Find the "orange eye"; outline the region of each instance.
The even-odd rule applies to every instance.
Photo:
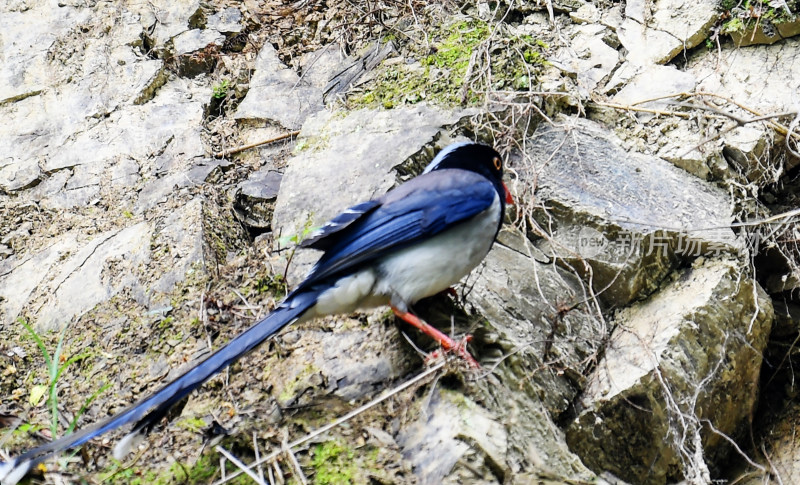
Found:
[[[502,167],[502,160],[498,157],[494,157],[493,161],[495,169],[499,171]]]

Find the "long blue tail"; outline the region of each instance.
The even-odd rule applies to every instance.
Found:
[[[130,423],[136,422],[132,432],[125,439],[125,448],[129,448],[133,437],[147,432],[176,404],[214,375],[247,353],[286,326],[296,321],[307,310],[313,306],[322,290],[314,289],[303,289],[288,296],[281,305],[269,315],[233,339],[213,354],[189,370],[148,397],[132,405],[106,420],[34,449],[30,450],[8,462],[0,463],[0,484],[7,485],[14,485],[35,466],[49,457],[75,447],[79,446],[96,437]]]

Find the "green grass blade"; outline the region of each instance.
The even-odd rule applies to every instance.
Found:
[[[77,424],[78,419],[83,415],[94,400],[101,394],[109,388],[111,387],[111,383],[106,383],[100,388],[96,391],[88,398],[86,400],[78,412],[70,423],[68,428],[65,433],[65,435],[71,434],[74,430]]]

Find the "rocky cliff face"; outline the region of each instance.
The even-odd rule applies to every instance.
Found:
[[[193,394],[169,422],[148,438],[133,463],[112,463],[104,441],[87,445],[82,453],[46,464],[45,481],[210,482],[237,470],[206,442],[223,434],[221,445],[246,462],[273,453],[255,472],[271,483],[692,483],[790,483],[799,475],[794,413],[796,342],[800,334],[796,106],[800,77],[797,37],[774,41],[766,24],[794,23],[793,7],[719,10],[715,2],[648,1],[619,4],[572,2],[521,3],[329,2],[127,2],[20,0],[0,5],[0,417],[0,444],[12,454],[124,408],[267,313],[314,261],[315,253],[293,248],[311,229],[355,202],[377,196],[419,172],[440,147],[468,137],[494,144],[507,158],[516,204],[486,262],[451,295],[423,301],[414,311],[449,333],[475,335],[470,347],[484,367],[477,373],[423,359],[433,348],[381,310],[325,319],[290,328]],[[397,387],[397,393],[320,435],[308,434]],[[38,340],[65,369],[52,380]],[[57,403],[44,403],[55,381]],[[731,41],[732,20],[743,23]]]

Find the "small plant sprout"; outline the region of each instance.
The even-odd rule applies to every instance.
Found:
[[[50,430],[54,439],[58,436],[58,399],[57,384],[63,373],[70,365],[89,357],[90,353],[83,353],[67,358],[62,355],[64,338],[66,333],[67,325],[60,332],[56,348],[51,357],[41,337],[25,319],[19,317],[18,322],[24,327],[36,344],[44,359],[48,378],[47,385],[37,385],[33,386],[29,395],[29,403],[34,407],[40,404],[43,397],[47,395],[47,402],[50,412]],[[87,398],[68,426],[65,434],[69,434],[75,429],[78,420],[86,411],[91,403],[103,392],[109,388],[111,384],[104,384],[97,391]]]
[[[230,83],[227,79],[223,79],[223,80],[213,86],[212,90],[214,98],[219,99],[225,98],[227,95],[230,87]]]

